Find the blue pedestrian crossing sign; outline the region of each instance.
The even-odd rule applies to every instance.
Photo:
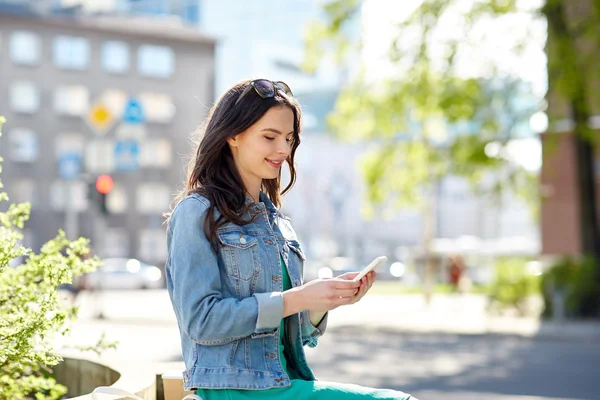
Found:
[[[75,153],[64,153],[60,155],[59,160],[58,166],[59,172],[59,176],[64,180],[75,180],[78,176],[81,170],[81,158],[79,154]]]
[[[139,169],[139,159],[140,154],[139,143],[135,140],[118,140],[115,144],[114,154],[115,158],[115,169],[120,172],[127,171],[135,171]]]
[[[123,114],[123,121],[132,124],[140,124],[145,122],[145,120],[142,106],[139,100],[133,97],[127,101]]]

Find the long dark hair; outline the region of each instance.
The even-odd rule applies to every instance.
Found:
[[[281,192],[281,171],[277,178],[262,180],[262,190],[277,208],[281,206],[281,197],[293,187],[296,179],[294,160],[295,153],[300,142],[301,110],[299,103],[292,97],[277,90],[273,98],[262,98],[252,89],[236,105],[235,103],[250,81],[246,80],[237,84],[225,92],[211,109],[204,125],[199,131],[199,144],[188,166],[188,175],[186,187],[176,196],[173,203],[177,204],[187,195],[197,193],[207,198],[210,204],[205,221],[204,232],[215,250],[217,245],[216,234],[217,229],[229,222],[239,225],[249,224],[253,220],[244,217],[246,209],[246,189],[234,161],[227,139],[245,131],[258,121],[272,107],[290,107],[294,116],[294,128],[291,152],[286,160],[290,174],[290,182]],[[219,211],[219,217],[215,219],[215,209]]]

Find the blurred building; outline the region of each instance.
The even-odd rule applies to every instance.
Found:
[[[166,257],[165,238],[162,214],[168,209],[173,193],[182,186],[184,166],[191,151],[189,137],[206,116],[213,97],[214,61],[214,41],[196,30],[167,21],[152,21],[111,16],[93,18],[40,15],[10,6],[0,3],[0,33],[3,55],[0,59],[0,114],[7,118],[0,141],[0,154],[4,159],[2,180],[12,201],[32,201],[32,216],[25,229],[26,244],[37,250],[45,242],[55,236],[59,228],[66,228],[69,237],[84,236],[91,238],[95,252],[102,256],[136,257],[152,263],[163,263]],[[107,198],[108,215],[103,217],[86,195],[90,186],[100,174],[108,174],[114,179],[114,188]]]
[[[287,82],[303,108],[304,125],[302,142],[297,154],[297,185],[284,199],[284,212],[291,217],[310,259],[319,259],[339,255],[348,256],[363,263],[383,253],[392,259],[402,259],[407,255],[403,249],[417,249],[422,242],[423,220],[419,210],[406,208],[387,213],[375,213],[371,219],[363,215],[366,188],[359,164],[361,158],[375,143],[350,143],[336,139],[329,134],[326,122],[327,114],[333,110],[339,93],[355,71],[351,68],[360,64],[358,57],[340,66],[331,59],[325,59],[313,74],[306,73],[301,67],[305,49],[304,36],[312,21],[322,19],[322,0],[296,0],[281,2],[262,0],[243,2],[232,0],[201,0],[201,28],[217,39],[215,97],[241,79],[263,77]],[[448,177],[439,183],[436,234],[436,249],[443,253],[472,250],[475,242],[478,250],[503,254],[507,252],[535,254],[539,247],[539,236],[536,224],[527,206],[509,195],[503,201],[501,207],[472,192],[467,182],[455,177]],[[362,32],[363,14],[353,16],[345,30],[352,37],[359,37]],[[526,103],[531,102],[530,98],[519,99]],[[522,109],[531,104],[517,104]],[[531,129],[522,136],[532,135]]]
[[[14,11],[23,10],[41,15],[100,16],[104,15],[123,16],[149,17],[153,19],[166,19],[177,20],[186,24],[196,26],[200,19],[200,0],[0,0],[0,4],[6,7],[10,6]]]
[[[295,94],[339,90],[346,81],[349,66],[338,65],[331,59],[323,60],[316,72],[309,74],[301,69],[305,46],[304,39],[311,22],[323,18],[323,0],[297,0],[283,1],[261,0],[246,1],[228,0],[200,0],[201,8],[200,27],[217,39],[216,58],[217,71],[215,88],[217,96],[235,83],[243,79],[262,77],[288,82]],[[355,35],[360,35],[360,14],[349,22],[347,29]]]

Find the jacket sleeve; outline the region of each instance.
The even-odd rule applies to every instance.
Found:
[[[326,313],[322,319],[316,327],[312,325],[310,319],[308,310],[303,310],[301,316],[301,324],[302,342],[304,346],[308,346],[312,348],[317,346],[319,337],[323,335],[327,327],[328,313]]]
[[[203,345],[221,345],[247,336],[258,337],[272,335],[276,332],[283,314],[283,296],[281,292],[259,293],[241,300],[223,297],[217,256],[206,237],[203,229],[208,207],[208,201],[202,198],[188,197],[178,204],[171,217],[167,232],[168,260],[166,269],[167,287],[181,330],[192,340]]]

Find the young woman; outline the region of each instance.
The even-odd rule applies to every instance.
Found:
[[[301,110],[286,83],[260,79],[240,83],[228,90],[210,111],[201,140],[190,166],[187,184],[168,220],[168,260],[166,266],[167,286],[179,326],[185,363],[184,386],[187,390],[197,389],[197,394],[205,400],[270,399],[410,399],[409,395],[396,391],[365,388],[361,386],[317,381],[306,360],[302,346],[314,347],[326,328],[328,311],[360,301],[373,284],[375,273],[371,272],[359,282],[352,282],[356,272],[329,279],[318,279],[304,284],[302,280],[304,254],[289,220],[278,211],[282,195],[289,191],[295,181],[294,155],[300,142]],[[281,168],[285,163],[290,170],[291,182],[281,191]]]

